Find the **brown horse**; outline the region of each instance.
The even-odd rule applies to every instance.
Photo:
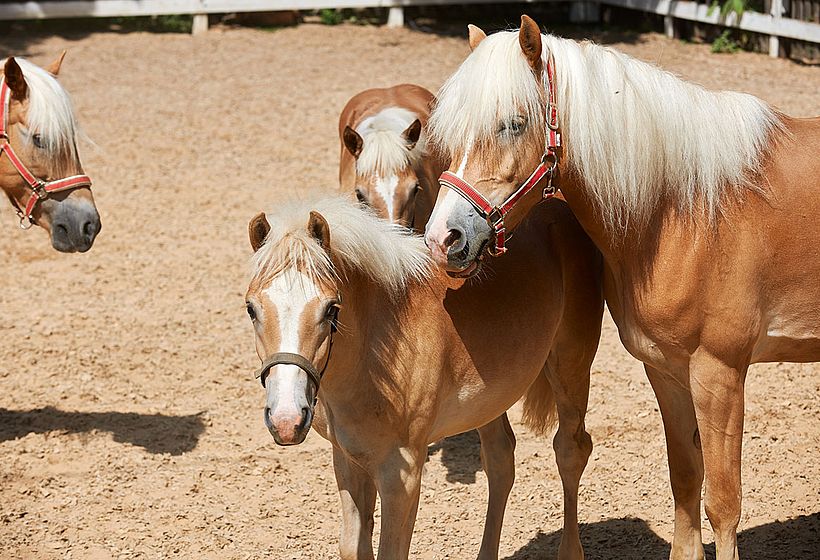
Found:
[[[798,119],[782,115],[754,96],[731,92],[711,92],[611,49],[540,34],[537,25],[524,15],[521,30],[487,36],[475,26],[469,30],[472,53],[441,89],[431,120],[432,132],[456,163],[444,177],[456,190],[442,189],[425,236],[437,260],[451,270],[469,274],[479,268],[484,248],[502,253],[497,232],[508,233],[557,184],[582,226],[605,256],[605,296],[627,350],[643,362],[659,403],[666,433],[671,483],[675,502],[675,529],[671,558],[703,558],[700,509],[701,489],[705,477],[705,508],[714,532],[718,560],[738,559],[736,533],[741,513],[741,452],[744,412],[744,382],[749,364],[761,361],[820,361],[820,128],[820,119]]]
[[[357,204],[334,198],[282,207],[274,213],[257,215],[249,225],[251,245],[255,251],[253,276],[247,294],[247,308],[254,325],[257,352],[264,364],[257,374],[268,393],[264,419],[277,444],[300,444],[310,427],[318,394],[317,418],[324,417],[326,426],[316,425],[334,447],[334,465],[342,504],[341,557],[347,559],[372,559],[373,510],[377,491],[383,500],[379,559],[407,559],[418,505],[421,475],[429,442],[481,426],[482,458],[491,490],[479,559],[497,559],[504,508],[514,477],[514,437],[503,413],[525,393],[524,416],[536,430],[547,430],[557,405],[559,427],[554,443],[565,495],[564,547],[578,549],[577,498],[579,480],[592,447],[584,426],[589,384],[589,369],[598,345],[602,314],[601,259],[563,202],[555,201],[535,212],[513,244],[519,253],[493,267],[492,280],[453,291],[444,286],[451,281],[431,263],[421,238],[375,217]],[[539,234],[544,227],[555,233],[546,237]]]
[[[426,129],[434,96],[421,86],[402,84],[389,88],[370,89],[359,93],[349,100],[340,115],[339,130],[341,145],[339,176],[341,190],[354,193],[359,201],[372,207],[379,216],[392,222],[420,230],[427,221],[439,190],[438,176],[449,164],[440,159],[439,151],[428,149]]]
[[[90,249],[101,227],[99,217],[90,188],[92,182],[83,172],[77,150],[77,126],[70,98],[57,79],[65,52],[45,70],[21,58],[9,58],[0,63],[3,69],[0,79],[0,187],[7,196],[17,212],[22,228],[26,229],[34,224],[42,226],[50,235],[52,246],[60,252],[84,252]]]

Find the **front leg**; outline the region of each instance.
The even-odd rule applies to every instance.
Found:
[[[385,462],[381,465],[376,482],[381,500],[381,532],[378,553],[378,560],[404,560],[408,558],[409,552],[419,500],[422,468],[426,457],[427,445],[411,448],[400,448],[389,454]]]
[[[744,383],[748,364],[731,366],[705,352],[698,351],[690,360],[690,380],[691,390],[702,450],[705,478],[704,506],[714,533],[717,560],[735,560],[739,559],[736,534],[741,514],[741,458],[744,417]]]
[[[501,533],[507,501],[514,482],[515,474],[515,463],[514,452],[516,439],[505,413],[494,420],[478,429],[481,442],[481,458],[483,467],[488,480],[489,496],[483,536],[478,560],[497,560]]]
[[[704,556],[701,531],[701,494],[703,479],[703,460],[699,446],[699,439],[697,421],[690,391],[673,377],[646,365],[646,372],[657,399],[662,417],[666,438],[669,472],[674,501],[674,534],[669,559],[674,560],[703,560]]]
[[[334,445],[333,450],[333,460],[335,473],[340,496],[342,519],[340,538],[340,555],[343,560],[373,560],[374,556],[372,544],[372,536],[374,523],[373,518],[376,496],[376,487],[370,475],[355,463],[341,450]]]

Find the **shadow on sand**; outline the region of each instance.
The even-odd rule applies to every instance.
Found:
[[[0,442],[21,438],[30,433],[45,433],[52,432],[75,433],[99,431],[111,432],[116,442],[140,446],[150,453],[179,455],[195,448],[205,428],[205,424],[201,414],[178,416],[167,415],[112,412],[80,412],[64,411],[49,406],[40,409],[26,410],[9,410],[0,408]]]
[[[441,455],[440,459],[447,471],[446,480],[451,483],[474,484],[476,480],[476,474],[482,467],[480,456],[480,440],[476,429],[446,438],[431,445],[428,449],[428,458],[440,451]]]
[[[623,518],[581,525],[580,535],[587,560],[632,560],[667,559],[670,552],[670,544],[653,532],[643,519]],[[778,521],[743,530],[738,537],[738,546],[741,557],[759,560],[807,560],[817,558],[820,550],[820,512],[783,521]],[[549,534],[539,533],[526,545],[504,560],[525,560],[556,557],[560,540],[560,530]],[[715,558],[714,544],[706,545],[706,559],[711,560]],[[707,531],[703,538],[710,538]]]

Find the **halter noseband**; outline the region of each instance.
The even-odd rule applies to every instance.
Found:
[[[315,388],[314,395],[314,406],[318,395],[321,380],[328,366],[333,346],[333,336],[338,330],[338,309],[337,307],[330,322],[330,333],[327,354],[325,363],[321,370],[317,369],[310,360],[299,354],[284,352],[279,352],[275,353],[263,361],[262,365],[255,373],[254,377],[260,380],[263,387],[265,387],[265,380],[271,369],[277,365],[283,364],[296,366],[305,372],[313,383]]]
[[[32,214],[38,202],[47,198],[54,193],[85,187],[91,187],[92,183],[91,179],[85,175],[76,175],[54,181],[45,181],[33,175],[17,156],[11,145],[8,133],[9,109],[11,93],[4,77],[0,77],[0,158],[5,153],[13,166],[26,182],[31,194],[23,209],[9,194],[9,199],[16,210],[22,229],[29,229],[34,223]]]
[[[548,85],[548,103],[545,116],[546,124],[545,150],[539,164],[527,179],[508,197],[498,205],[492,205],[489,200],[475,189],[471,184],[450,171],[443,172],[439,179],[441,186],[451,189],[467,200],[486,221],[494,231],[495,240],[487,249],[492,256],[498,256],[506,252],[505,242],[507,235],[504,219],[514,206],[546,177],[548,181],[542,192],[543,199],[548,199],[555,195],[553,180],[558,161],[558,152],[561,146],[561,139],[558,130],[558,114],[554,84],[554,60],[551,52],[546,65],[546,74]]]

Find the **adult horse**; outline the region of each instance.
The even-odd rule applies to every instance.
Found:
[[[605,257],[605,295],[624,344],[632,355],[644,362],[663,416],[676,515],[672,559],[703,558],[700,510],[701,488],[705,477],[705,509],[713,528],[718,560],[738,558],[736,533],[741,511],[741,451],[744,411],[744,381],[750,363],[773,361],[815,361],[820,359],[820,197],[820,119],[799,119],[780,114],[754,96],[731,92],[711,92],[609,48],[543,35],[531,19],[523,15],[521,30],[486,36],[479,28],[470,27],[471,54],[442,88],[431,119],[432,131],[456,164],[442,178],[444,184],[425,235],[438,263],[467,274],[478,268],[484,247],[496,254],[504,252],[504,237],[539,200],[558,186],[580,222]]]
[[[346,559],[372,559],[373,512],[377,490],[383,503],[379,559],[407,559],[429,442],[481,426],[482,456],[490,488],[487,516],[479,559],[497,559],[504,508],[514,477],[514,437],[503,413],[525,393],[524,416],[540,432],[548,428],[557,405],[559,427],[554,443],[565,496],[564,547],[579,548],[577,518],[578,483],[592,447],[584,426],[589,384],[589,368],[597,348],[603,307],[600,257],[564,203],[556,201],[534,213],[514,245],[519,253],[494,267],[492,280],[453,291],[445,286],[447,276],[432,265],[421,238],[375,217],[357,204],[334,198],[282,206],[270,215],[258,214],[248,226],[254,254],[254,273],[246,296],[248,312],[254,324],[257,352],[263,363],[257,374],[266,389],[265,423],[278,444],[300,444],[310,428],[317,400],[320,433],[332,442],[335,471],[342,504],[341,556]],[[541,236],[540,229],[549,228],[555,235]]]
[[[65,52],[46,69],[40,68],[24,59],[11,57],[0,63],[3,69],[0,79],[0,187],[16,210],[22,228],[27,229],[35,224],[49,232],[53,248],[62,252],[84,252],[90,249],[101,225],[90,188],[91,180],[84,174],[77,150],[77,125],[70,98],[56,78],[61,66]]]
[[[359,201],[372,207],[379,216],[395,223],[421,230],[429,217],[439,189],[438,177],[447,167],[447,162],[442,160],[437,150],[429,150],[426,129],[434,97],[429,91],[417,85],[403,84],[387,88],[370,89],[360,92],[348,101],[340,116],[339,131],[341,146],[339,175],[340,187],[344,192],[354,192]]]

